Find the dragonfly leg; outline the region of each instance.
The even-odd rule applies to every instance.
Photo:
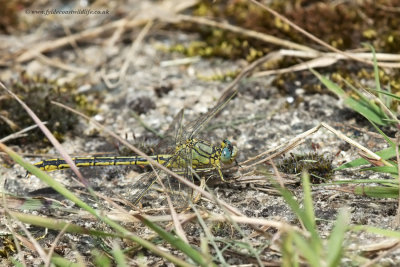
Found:
[[[227,180],[225,180],[221,170],[221,167],[218,165],[217,164],[216,168],[220,176],[221,180],[225,182]]]
[[[201,193],[200,193],[196,191],[193,193],[192,200],[193,198],[193,203],[196,203],[200,201],[201,197]],[[206,183],[204,176],[203,176],[200,181],[200,183],[199,187],[204,190]]]

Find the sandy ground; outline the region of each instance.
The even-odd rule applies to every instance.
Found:
[[[197,34],[191,34],[175,31],[155,30],[148,34],[133,57],[126,74],[120,84],[114,88],[107,88],[101,80],[100,71],[95,71],[90,65],[99,66],[104,64],[106,73],[118,72],[129,55],[130,43],[116,43],[111,49],[94,41],[88,45],[79,45],[79,57],[74,49],[65,48],[52,52],[64,60],[67,65],[84,60],[89,71],[83,79],[89,96],[94,91],[104,96],[95,119],[119,135],[137,144],[151,142],[150,134],[132,115],[132,111],[141,111],[140,118],[148,125],[160,132],[166,131],[173,118],[181,109],[185,107],[185,122],[193,121],[215,105],[228,81],[207,81],[197,78],[201,76],[210,76],[221,71],[238,70],[245,62],[216,59],[199,59],[191,64],[165,66],[165,62],[182,58],[180,54],[163,52],[157,47],[178,43],[187,43],[198,38]],[[273,77],[245,78],[238,86],[238,94],[209,124],[213,129],[207,128],[197,136],[218,146],[225,137],[232,141],[240,151],[237,161],[240,163],[258,154],[282,144],[322,122],[326,122],[367,147],[376,150],[384,147],[384,142],[349,126],[356,126],[367,131],[371,129],[366,122],[355,121],[353,112],[345,108],[338,99],[328,94],[308,94],[302,89],[305,84],[316,83],[316,79],[294,81],[296,89],[285,95],[272,85]],[[214,173],[209,180],[209,190],[249,217],[272,219],[298,225],[298,220],[267,179],[259,178],[252,180],[249,173],[235,169],[226,173],[227,182],[222,182]],[[340,208],[349,208],[352,223],[381,227],[387,229],[397,229],[393,225],[397,206],[395,200],[373,199],[339,191],[332,187],[315,186],[312,191],[315,211],[321,236],[327,236]],[[128,202],[143,169],[132,167],[82,168],[83,173],[95,190],[107,196]],[[290,153],[305,153],[313,151],[331,158],[335,167],[358,156],[355,148],[345,146],[345,142],[323,128]],[[67,151],[76,155],[90,155],[96,152],[106,152],[111,155],[118,155],[117,141],[100,134],[93,134],[93,127],[81,118],[77,130],[80,134],[69,135],[63,144]],[[11,169],[1,168],[1,176],[6,179],[4,190],[18,196],[42,196],[63,200],[55,192],[37,191],[47,187],[36,177],[24,177],[25,171],[16,165]],[[65,257],[72,258],[71,242],[84,257],[99,243],[92,237],[66,234],[59,242],[66,245]],[[60,70],[38,60],[34,60],[24,64],[27,72],[74,80],[80,74]],[[164,195],[151,189],[141,202],[141,211],[146,214],[157,215],[168,213],[166,203],[158,199]],[[346,237],[346,248],[360,252],[363,246],[388,240],[365,233],[349,233]],[[214,234],[220,238],[241,240],[255,232],[247,226],[241,225],[242,233],[223,226]],[[82,190],[72,178],[75,174],[68,170],[50,173],[54,178],[73,190]],[[334,172],[334,179],[373,178],[375,174],[350,171]],[[193,222],[185,225],[185,231],[193,243],[197,243],[200,234],[199,225]],[[103,227],[84,215],[69,215],[71,221],[89,227]],[[202,199],[195,205],[198,209],[218,213],[222,212],[220,208],[206,199]],[[398,249],[382,259],[381,264],[394,265],[400,261]],[[149,231],[140,225],[127,223],[126,227],[143,236],[149,236]],[[273,262],[279,258],[272,247],[262,254],[263,260]],[[161,264],[162,260],[142,250],[148,265]],[[295,183],[287,186],[301,202],[302,196],[302,187]],[[37,213],[63,218],[67,213],[48,210]],[[44,246],[52,241],[57,233],[51,230],[41,242]],[[230,264],[246,263],[246,259],[232,253]],[[11,67],[3,71],[2,79],[12,76],[16,69]],[[258,236],[250,239],[256,246],[267,240],[263,237]],[[34,152],[32,147],[19,147],[20,152]],[[27,36],[16,37],[21,43],[33,37]],[[30,226],[31,231],[39,235],[44,231]],[[27,158],[32,162],[38,161],[41,157]],[[263,164],[262,168],[272,171],[271,166]],[[270,228],[267,233],[272,235],[277,232]],[[57,153],[52,147],[47,154]],[[281,156],[274,161],[279,164]],[[287,176],[295,181],[299,179]]]

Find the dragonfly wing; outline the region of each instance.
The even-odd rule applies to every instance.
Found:
[[[191,152],[190,148],[182,144],[178,144],[174,157],[173,161],[171,161],[171,165],[173,165],[175,170],[178,174],[183,176],[193,182],[192,176],[190,174],[188,166],[192,165],[191,156]],[[179,182],[175,177],[169,176],[168,179],[168,184],[169,190],[172,194],[170,196],[173,201],[177,206],[182,207],[187,206],[188,197],[191,197],[193,191],[189,187]]]
[[[182,198],[175,197],[179,195],[181,196],[184,191],[180,191],[186,186],[182,185],[173,177],[171,177],[163,172],[162,170],[157,170],[147,173],[143,176],[133,185],[134,189],[133,188],[134,192],[130,199],[133,204],[137,204],[142,198],[151,188],[160,176],[166,187],[168,194],[173,193],[171,199],[175,200],[174,203],[182,203]],[[184,152],[184,149],[179,150],[163,164],[166,167],[176,169],[182,175],[181,167],[178,168],[174,166],[178,166],[181,164],[186,152]],[[167,175],[168,179],[164,179]]]
[[[192,155],[192,147],[185,142],[188,140],[192,140],[195,135],[219,112],[224,108],[227,104],[236,94],[238,90],[234,90],[233,92],[222,97],[222,100],[205,114],[196,120],[190,123],[184,128],[182,126],[183,114],[183,110],[180,111],[174,119],[167,131],[167,136],[158,147],[169,145],[168,153],[175,155],[168,160],[163,166],[176,168],[179,174],[183,174],[186,179],[193,182],[193,176],[197,175],[194,169]],[[158,171],[146,174],[142,182],[138,182],[138,190],[132,197],[133,203],[137,203],[148,191],[157,179],[157,176],[162,173]],[[192,197],[192,190],[188,187],[180,183],[174,177],[169,177],[168,182],[168,186],[171,192],[175,192],[178,191],[178,197],[172,196],[173,199],[187,200],[187,197]]]
[[[181,109],[180,111],[175,117],[173,121],[173,124],[170,125],[170,129],[171,127],[172,126],[176,128],[171,129],[172,130],[170,131],[175,133],[175,138],[174,143],[177,144],[179,140],[180,140],[183,133],[183,125],[184,109]]]
[[[139,203],[139,202],[142,198],[150,189],[157,179],[157,174],[154,172],[149,172],[140,178],[140,180],[133,185],[134,189],[133,188],[134,193],[133,194],[130,198],[131,203],[135,204]]]
[[[177,142],[177,140],[180,140],[180,136],[182,133],[182,124],[184,111],[182,108],[179,113],[175,116],[173,120],[170,124],[168,128],[164,133],[162,139],[160,139],[156,146],[156,153],[161,154],[174,154],[175,150],[175,145]]]
[[[186,140],[187,139],[191,139],[198,134],[198,133],[215,115],[222,110],[233,97],[237,94],[237,90],[234,90],[233,92],[225,96],[212,108],[206,113],[200,117],[196,120],[188,124],[185,128],[184,135]]]
[[[184,155],[181,156],[184,158],[185,165],[184,163],[184,178],[193,183],[194,182],[193,177],[194,172],[193,165],[192,152],[192,148],[188,146],[186,146],[184,150]],[[187,195],[187,198],[191,198],[193,194],[193,193],[192,189],[185,185],[181,185],[183,186],[182,191],[185,191]]]

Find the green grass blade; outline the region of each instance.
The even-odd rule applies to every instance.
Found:
[[[321,266],[321,259],[319,258],[320,254],[319,253],[315,251],[314,247],[310,244],[310,242],[305,239],[297,233],[293,232],[293,240],[296,245],[299,252],[307,261],[310,266],[318,267]]]
[[[20,261],[16,260],[16,259],[11,257],[10,259],[9,257],[9,259],[13,265],[15,267],[26,267],[26,265],[21,263]]]
[[[387,229],[384,229],[372,226],[362,225],[354,225],[350,227],[350,230],[358,232],[367,232],[384,236],[392,238],[395,238],[400,239],[400,231],[391,230]]]
[[[358,96],[358,99],[353,97],[347,96],[352,99],[353,99],[360,104],[367,107],[374,113],[378,114],[379,117],[384,117],[384,119],[388,119],[386,115],[380,107],[381,106],[379,106],[369,98],[364,95],[360,90],[355,87],[349,82],[347,80],[343,80],[346,85]]]
[[[97,249],[94,249],[92,252],[92,257],[94,258],[93,263],[94,263],[93,265],[97,267],[108,267],[112,266],[111,264],[111,260],[107,257],[105,253]]]
[[[387,91],[381,90],[369,89],[376,92],[382,94],[389,96],[393,99],[398,100],[400,100],[400,96],[397,95],[389,92]]]
[[[56,266],[65,267],[84,267],[86,266],[78,263],[75,263],[64,258],[60,256],[54,256],[51,258],[51,262]]]
[[[72,212],[77,212],[77,209],[71,208],[67,208],[59,203],[58,201],[50,199],[45,199],[29,197],[24,197],[12,195],[10,194],[0,193],[0,196],[4,198],[7,203],[8,207],[13,209],[14,210],[25,210],[23,211],[31,210],[29,211],[36,210],[41,210],[51,208],[56,209],[61,211]]]
[[[299,203],[297,203],[297,202],[292,195],[288,190],[284,188],[280,188],[278,184],[277,186],[279,191],[282,196],[286,202],[299,219],[300,220],[304,223],[308,225],[312,225],[312,222],[308,222],[309,219],[305,214],[304,210],[301,209]]]
[[[318,253],[322,245],[321,241],[315,227],[315,220],[313,220],[314,216],[313,208],[309,208],[311,204],[312,207],[312,203],[310,204],[311,192],[310,187],[310,183],[306,181],[306,185],[303,184],[303,188],[307,187],[305,190],[307,200],[305,200],[307,208],[302,209],[299,204],[294,198],[292,194],[286,188],[282,188],[277,184],[275,184],[280,193],[286,202],[299,219],[310,233],[311,235],[312,244],[314,245],[314,253]]]
[[[369,120],[375,122],[375,123],[384,126],[382,125],[387,125],[387,123],[383,118],[382,113],[376,113],[373,107],[364,102],[360,102],[350,97],[349,97],[344,100],[344,101],[348,106]]]
[[[34,215],[29,214],[10,211],[10,214],[17,219],[22,222],[28,224],[39,226],[50,229],[59,231],[63,230],[68,233],[88,234],[90,235],[102,237],[118,237],[122,238],[124,236],[118,234],[108,233],[101,231],[89,229],[72,223],[63,221],[64,220],[55,219],[47,217]]]
[[[374,122],[370,121],[370,122],[379,133],[379,134],[383,135],[382,136],[390,146],[394,147],[397,145],[380,129]]]
[[[379,92],[381,89],[381,88],[379,76],[379,71],[376,57],[376,53],[374,47],[371,45],[367,43],[364,44],[369,47],[371,49],[373,56],[374,75],[375,79],[376,88]],[[382,99],[381,95],[379,95],[379,98]]]
[[[304,196],[304,201],[303,199],[305,215],[308,217],[308,221],[310,222],[310,225],[306,225],[307,229],[315,229],[316,225],[315,222],[315,218],[313,205],[311,193],[311,187],[310,182],[309,175],[307,172],[303,172],[302,176],[302,180]]]
[[[347,98],[348,97],[345,91],[335,83],[324,77],[318,72],[312,69],[309,70],[325,85],[328,89],[339,97],[343,99]]]
[[[156,224],[148,220],[142,216],[140,215],[135,215],[136,219],[137,218],[154,231],[163,239],[169,243],[169,244],[183,252],[186,256],[190,257],[193,261],[201,266],[210,266],[210,263],[204,259],[208,258],[206,257],[201,253],[193,248],[188,244],[180,238],[166,231],[160,227]],[[211,264],[212,267],[214,265],[212,264]]]
[[[359,158],[344,164],[335,169],[335,171],[344,169],[348,168],[357,167],[364,165],[369,164],[369,162],[363,158]],[[396,156],[396,152],[394,147],[390,147],[385,149],[384,149],[375,153],[384,159],[388,159],[392,158]]]
[[[148,249],[154,253],[178,265],[183,266],[193,266],[188,263],[160,249],[152,243],[137,236],[132,233],[117,223],[113,221],[107,217],[101,216],[99,212],[88,205],[77,197],[60,183],[55,180],[46,173],[37,168],[31,164],[22,159],[22,157],[0,142],[0,150],[5,152],[17,163],[26,169],[28,172],[33,174],[65,197],[73,202],[77,205],[105,223],[121,234],[126,238],[131,240],[139,244]]]
[[[373,167],[363,168],[362,171],[367,171],[369,170],[381,173],[387,173],[395,175],[398,175],[398,170],[397,166],[389,167],[391,166],[377,166]]]
[[[393,187],[373,186],[358,186],[354,187],[354,192],[355,194],[364,196],[380,198],[398,198],[399,192],[399,191],[398,187]]]
[[[398,179],[356,179],[353,179],[349,180],[339,180],[333,181],[329,183],[314,185],[317,186],[327,186],[331,185],[348,184],[370,184],[368,183],[381,184],[387,186],[398,187]]]
[[[356,100],[346,94],[343,89],[333,82],[323,76],[314,70],[311,70],[314,74],[329,90],[337,95],[342,98],[346,105],[347,105],[354,110],[362,115],[366,118],[380,125],[386,125],[387,123],[382,118],[383,112],[377,112],[376,107],[368,101],[368,102],[362,100]]]
[[[345,235],[349,222],[349,214],[347,210],[343,209],[339,212],[338,218],[335,223],[335,226],[331,233],[328,241],[327,252],[327,266],[332,267],[339,266],[340,261],[342,257],[343,251],[343,243]]]
[[[283,267],[295,267],[299,266],[299,258],[298,251],[296,248],[293,243],[293,231],[288,231],[286,235],[284,236],[283,237],[283,241],[281,247],[282,258],[281,265]]]
[[[115,266],[122,267],[126,267],[128,266],[126,262],[125,256],[119,245],[115,242],[114,242],[113,246],[112,253],[114,257],[114,259],[117,265]]]

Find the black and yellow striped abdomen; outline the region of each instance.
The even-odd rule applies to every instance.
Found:
[[[102,166],[135,165],[149,165],[149,162],[146,158],[138,156],[113,156],[111,157],[73,157],[72,159],[77,167],[96,166]],[[71,167],[62,159],[48,159],[50,160],[45,160],[35,163],[34,165],[42,170],[47,171],[52,171],[66,169]],[[158,155],[154,156],[149,157],[161,164],[163,164],[170,159],[171,155]]]
[[[205,141],[196,139],[188,139],[185,143],[178,145],[173,155],[168,154],[149,156],[153,160],[169,168],[186,168],[189,164],[193,169],[210,168],[216,168],[222,177],[220,170],[220,162],[229,163],[236,157],[236,148],[232,146],[230,142],[226,140],[222,142],[221,147],[216,147]],[[150,163],[146,158],[138,156],[114,156],[110,157],[74,157],[72,159],[77,167],[98,166],[138,165],[149,165]],[[34,165],[44,171],[52,171],[70,168],[64,159],[50,159],[35,163]]]

